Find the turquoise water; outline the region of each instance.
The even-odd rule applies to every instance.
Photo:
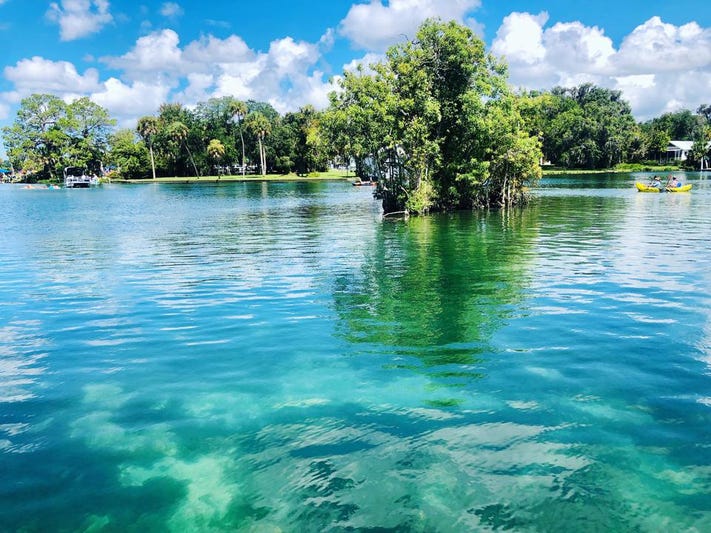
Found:
[[[543,181],[528,209],[504,213],[468,213],[384,221],[370,191],[344,183],[103,186],[92,190],[26,190],[5,184],[0,190],[0,531],[710,531],[711,517],[711,179],[690,173],[691,194],[639,194],[633,189],[634,176],[574,177]]]

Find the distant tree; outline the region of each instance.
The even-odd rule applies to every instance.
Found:
[[[195,173],[195,177],[199,177],[199,173],[191,152],[186,141],[187,140],[189,131],[187,126],[183,123],[177,120],[168,125],[167,132],[168,136],[180,147],[184,146],[187,151]]]
[[[107,110],[92,101],[85,96],[74,101],[67,106],[68,122],[67,133],[71,139],[70,146],[70,154],[69,158],[74,166],[85,167],[89,172],[99,174],[103,173],[103,164],[102,160],[108,149],[111,132],[116,123],[115,119],[111,118]]]
[[[347,161],[354,160],[356,168],[356,175],[364,179],[378,180],[385,172],[385,152],[383,145],[388,136],[391,106],[386,104],[393,96],[387,84],[380,80],[378,76],[366,74],[361,66],[355,72],[345,72],[340,82],[342,92],[330,94],[331,103],[322,121],[327,144],[331,156]]]
[[[195,111],[187,108],[178,103],[169,103],[160,106],[158,115],[159,127],[159,132],[155,139],[154,147],[161,158],[166,172],[175,175],[201,175],[200,168],[209,169],[209,164],[206,149],[205,129],[206,123],[197,116]]]
[[[642,156],[642,135],[632,115],[630,106],[622,97],[622,92],[603,88],[588,83],[572,88],[555,87],[549,92],[524,94],[521,98],[522,115],[529,133],[538,136],[542,143],[546,159],[556,164],[573,168],[609,168],[622,161]]]
[[[660,161],[665,154],[671,140],[671,135],[664,129],[654,126],[647,127],[643,124],[641,128],[644,147],[644,154],[647,159],[656,159]]]
[[[241,144],[241,170],[243,177],[245,173],[245,147],[243,129],[243,123],[248,110],[246,103],[236,99],[231,98],[229,102],[229,112],[233,118],[237,121]]]
[[[286,157],[292,164],[297,174],[304,175],[314,171],[322,171],[326,169],[328,159],[322,125],[323,114],[316,111],[313,106],[307,105],[295,112],[287,113],[282,122],[283,135],[288,140],[282,148],[282,157]]]
[[[707,126],[702,129],[694,141],[686,162],[685,163],[688,167],[697,169],[708,168],[708,162],[711,155],[711,126]]]
[[[125,178],[136,178],[143,177],[147,162],[149,157],[149,153],[144,142],[136,142],[135,131],[128,129],[120,129],[109,137],[109,144],[110,148],[107,155],[107,162],[109,166],[113,167],[118,174]]]
[[[688,110],[681,110],[676,112],[663,114],[646,122],[641,126],[643,130],[647,130],[654,129],[666,132],[671,140],[692,141],[700,134],[706,120],[699,114],[694,114]]]
[[[711,126],[711,105],[707,104],[706,104],[699,106],[696,111],[697,114],[703,116],[708,126]]]
[[[47,94],[34,94],[21,101],[16,120],[12,126],[3,128],[3,139],[13,166],[39,179],[58,180],[66,166],[83,166],[94,172],[99,172],[108,146],[108,137],[115,122],[105,109],[86,98],[81,98],[69,104],[55,96]]]
[[[246,126],[256,137],[258,141],[261,174],[266,176],[267,170],[267,164],[266,153],[264,143],[266,136],[270,134],[271,130],[271,125],[266,116],[259,112],[252,112],[247,117],[245,121]]]
[[[544,160],[549,161],[560,161],[560,155],[557,151],[556,140],[553,136],[551,128],[553,122],[557,116],[576,105],[573,101],[560,94],[554,94],[550,92],[531,91],[520,95],[518,102],[520,113],[524,121],[525,127],[529,134],[540,141]]]
[[[153,143],[155,138],[159,131],[159,122],[157,118],[150,116],[144,116],[138,120],[136,129],[138,133],[147,145],[149,150],[152,173],[153,180],[156,180],[155,160],[153,148]]]
[[[46,94],[34,94],[23,99],[18,110],[16,119],[12,126],[2,128],[3,139],[9,157],[14,167],[34,176],[38,179],[48,179],[57,181],[66,162],[64,157],[69,148],[69,137],[67,133],[69,122],[67,106],[62,100],[55,96]]]
[[[212,139],[209,143],[207,147],[208,156],[217,164],[225,155],[225,148],[221,141],[217,139]]]
[[[262,102],[251,100],[247,100],[245,104],[247,108],[247,114],[258,113],[262,115],[272,124],[280,119],[280,115],[278,111],[270,104],[266,102]]]

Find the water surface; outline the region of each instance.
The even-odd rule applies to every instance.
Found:
[[[472,531],[711,531],[711,248],[711,180],[698,174],[687,174],[695,189],[689,194],[639,194],[632,188],[636,175],[544,179],[529,208],[507,212],[467,213],[385,221],[370,191],[340,183],[103,186],[88,190],[30,190],[0,185],[0,531]]]

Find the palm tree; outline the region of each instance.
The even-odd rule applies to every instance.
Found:
[[[241,163],[242,173],[243,177],[245,173],[245,148],[242,123],[248,111],[246,103],[242,101],[230,98],[228,105],[228,110],[232,117],[237,120],[238,124],[242,150],[242,158]]]
[[[208,156],[216,162],[218,162],[225,154],[225,148],[221,141],[217,139],[212,139],[207,146],[207,150]],[[219,169],[218,172],[219,175]]]
[[[271,125],[268,119],[262,114],[258,112],[248,115],[249,122],[248,126],[253,133],[257,136],[259,147],[261,173],[264,177],[266,174],[266,154],[264,144],[264,140],[267,135],[271,133]]]
[[[152,175],[154,180],[156,179],[155,162],[153,148],[153,139],[158,134],[159,126],[159,122],[157,118],[152,116],[146,116],[139,119],[136,128],[138,134],[148,145],[150,154],[152,170]]]
[[[194,161],[190,150],[186,141],[188,136],[189,131],[186,125],[180,121],[176,120],[169,125],[167,131],[168,135],[179,145],[184,145],[187,151],[195,172],[196,177],[200,176]]]

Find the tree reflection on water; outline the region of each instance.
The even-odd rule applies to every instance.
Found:
[[[529,209],[482,213],[463,213],[384,221],[362,269],[337,278],[334,301],[341,320],[340,334],[351,343],[368,345],[367,353],[386,356],[383,368],[416,372],[427,376],[430,390],[466,389],[475,381],[486,376],[485,364],[492,351],[490,340],[494,332],[504,324],[513,307],[524,298],[530,271],[531,251],[537,232],[537,209]],[[458,404],[462,400],[438,396],[427,401],[432,405],[443,406]]]

